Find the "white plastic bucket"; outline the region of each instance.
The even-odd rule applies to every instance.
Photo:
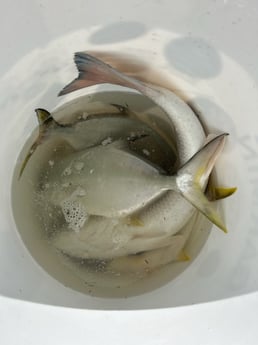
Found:
[[[1,120],[0,152],[1,164],[0,176],[2,186],[1,199],[0,253],[0,294],[11,298],[47,304],[92,309],[137,309],[171,307],[213,301],[258,291],[257,269],[258,248],[257,216],[256,212],[257,198],[257,131],[258,123],[256,117],[258,102],[257,82],[258,76],[256,64],[258,49],[253,43],[254,30],[258,28],[254,13],[258,8],[256,2],[236,1],[199,2],[185,1],[117,1],[63,2],[31,1],[24,3],[17,2],[14,9],[11,4],[1,3],[2,22],[5,28],[1,30],[2,51],[0,68]],[[229,232],[227,236],[213,228],[208,240],[198,256],[181,275],[158,289],[136,297],[112,299],[91,297],[65,287],[46,273],[33,259],[19,236],[13,219],[10,196],[12,175],[17,156],[26,139],[36,125],[33,110],[38,107],[54,108],[59,102],[55,94],[76,75],[72,60],[73,52],[84,50],[131,54],[149,63],[177,88],[189,98],[211,130],[227,131],[231,135],[218,165],[221,181],[225,184],[238,186],[238,191],[233,197],[221,202]],[[12,27],[8,20],[14,21]]]

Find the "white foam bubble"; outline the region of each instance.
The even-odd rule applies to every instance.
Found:
[[[61,206],[63,214],[65,219],[68,224],[68,227],[75,231],[75,232],[79,232],[81,228],[82,228],[89,217],[84,206],[78,199],[79,198],[86,195],[86,192],[80,187],[78,187],[70,196],[61,202]]]

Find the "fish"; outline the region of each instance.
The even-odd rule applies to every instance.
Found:
[[[174,243],[181,243],[176,247],[182,247],[182,239],[179,235],[173,236],[189,219],[195,211],[188,201],[184,201],[181,194],[176,191],[165,191],[142,207],[134,211],[124,218],[109,218],[101,216],[90,216],[81,229],[77,232],[65,227],[56,238],[55,247],[75,257],[100,258],[124,257],[127,255],[144,252],[142,256],[138,254],[137,257],[142,259],[151,258],[158,249],[162,255],[162,248],[170,248],[169,243],[173,249]],[[91,76],[90,85],[101,83],[111,83],[133,88],[150,98],[166,112],[168,120],[174,125],[181,168],[205,145],[205,134],[201,124],[189,107],[170,91],[153,85],[144,84],[130,77],[126,82],[123,74],[116,80],[114,76],[110,80],[110,74],[115,74],[113,68],[84,53],[77,53],[82,59],[89,58],[93,60],[88,64],[89,69],[94,72]],[[74,89],[65,88],[59,95],[74,91],[79,88],[89,86],[89,71],[85,66],[85,61],[81,61],[81,65],[77,64],[80,73],[83,68],[83,75],[79,76],[81,84],[73,85]],[[113,241],[114,235],[119,231],[125,234],[124,239],[119,245]],[[231,192],[219,189],[214,194],[216,198],[228,196]],[[101,231],[97,231],[95,244],[89,235],[96,227],[96,223]],[[38,146],[42,144],[46,138],[40,142],[36,142],[29,159]],[[136,229],[141,236],[126,236],[131,231],[135,234]],[[203,190],[207,180],[208,176],[203,176]],[[110,224],[109,230],[105,229],[99,225]],[[127,153],[124,146],[115,148]],[[97,74],[95,70],[98,64],[102,65]],[[90,148],[82,142],[81,149]],[[69,130],[71,128],[60,128],[60,132]],[[164,170],[157,168],[158,172],[164,175]],[[76,245],[69,251],[68,246],[72,247],[72,244]],[[80,57],[75,56],[76,63]],[[137,261],[131,256],[133,263]],[[223,230],[227,231],[224,223]],[[59,127],[55,127],[54,133]],[[79,242],[73,242],[77,238]],[[87,244],[90,249],[87,252]],[[102,68],[106,71],[104,75]],[[99,141],[93,144],[98,145]],[[121,140],[117,143],[121,145]],[[101,80],[99,74],[102,74]],[[123,261],[117,261],[119,264]],[[80,197],[84,195],[76,195]],[[106,249],[106,253],[102,254]]]
[[[155,158],[153,153],[152,155],[153,160],[157,162],[163,156],[162,160],[164,168],[168,168],[168,164],[173,165],[174,163],[173,157],[175,157],[175,148],[170,149],[166,142],[153,130],[147,125],[135,118],[131,118],[127,108],[114,106],[115,110],[119,109],[118,113],[99,115],[93,115],[85,120],[81,120],[66,124],[61,123],[56,121],[50,112],[43,108],[39,108],[35,110],[38,121],[38,135],[36,139],[30,147],[27,154],[22,163],[20,169],[18,179],[22,177],[24,171],[28,163],[38,147],[44,145],[45,142],[54,138],[65,141],[71,148],[75,152],[90,147],[104,143],[108,140],[112,141],[124,138],[130,138],[132,143],[131,150],[137,150],[133,139],[137,139],[142,138],[141,142],[151,147],[155,145]]]
[[[151,258],[154,253],[156,258],[157,250],[162,255],[162,251],[166,248],[168,262],[177,259],[182,260],[183,255],[178,256],[181,252],[192,230],[197,218],[197,214],[175,235],[170,235],[159,228],[155,231],[149,231],[148,226],[133,226],[127,223],[125,219],[119,219],[91,216],[83,227],[78,232],[72,231],[65,225],[53,236],[51,243],[57,250],[73,258],[104,260],[113,260],[119,258],[125,258],[121,261],[127,263],[124,268],[130,270],[131,262],[143,263],[145,268],[144,259]],[[112,267],[114,268],[115,263],[113,262]],[[159,265],[162,263],[158,262],[155,264]],[[137,259],[133,258],[137,254]],[[116,269],[119,267],[116,264]],[[154,264],[152,259],[152,266]]]
[[[167,262],[177,259],[177,254],[181,253],[188,238],[195,225],[196,218],[200,213],[196,213],[190,220],[185,226],[189,232],[183,231],[184,227],[180,229],[176,234],[173,234],[173,223],[168,230],[161,227],[155,228],[150,224],[132,223],[130,219],[118,219],[102,217],[90,216],[86,223],[77,231],[73,231],[65,224],[62,225],[57,233],[52,237],[51,242],[55,249],[71,257],[83,259],[110,260],[118,258],[125,258],[118,263],[121,269],[120,263],[128,262],[123,269],[130,270],[131,263],[137,262],[142,264],[146,267],[145,259],[151,257],[159,252],[162,257],[162,252],[165,250],[167,254]],[[112,267],[117,269],[119,267],[113,263]],[[161,263],[157,261],[156,265],[159,266]],[[134,255],[138,256],[134,260]],[[189,222],[192,224],[189,228]],[[152,261],[152,265],[156,264]],[[181,257],[178,258],[181,262]]]
[[[74,60],[80,75],[73,81],[66,86],[59,92],[58,96],[62,96],[77,90],[94,85],[107,83],[129,88],[134,89],[151,99],[156,104],[166,113],[174,128],[178,148],[180,148],[179,153],[180,163],[183,164],[200,149],[204,142],[206,135],[200,121],[190,107],[174,93],[167,89],[151,84],[147,84],[118,71],[95,57],[84,52],[79,52],[74,54]]]
[[[169,263],[174,262],[185,262],[190,260],[190,258],[183,249],[185,245],[187,238],[184,234],[178,234],[166,238],[166,243],[161,247],[157,246],[153,249],[145,252],[140,252],[136,255],[122,256],[113,258],[107,265],[107,271],[115,273],[117,272],[122,273],[135,273],[139,274],[150,273],[156,269]]]
[[[68,154],[62,161],[57,161],[49,173],[49,187],[44,198],[57,206],[61,206],[65,217],[73,220],[80,215],[92,215],[110,218],[124,218],[141,209],[154,200],[160,197],[164,191],[172,190],[181,196],[196,208],[223,231],[227,232],[227,229],[216,210],[213,203],[207,199],[203,189],[216,161],[223,149],[227,133],[223,133],[213,138],[196,153],[188,162],[181,166],[175,174],[169,175],[150,162],[127,149],[125,141],[119,140],[111,144],[95,146],[76,153]]]
[[[179,237],[169,237],[165,234],[160,234],[138,237],[128,231],[124,231],[125,228],[116,226],[121,222],[116,219],[103,219],[102,223],[100,217],[94,217],[90,217],[86,225],[78,232],[72,231],[66,227],[61,228],[60,232],[53,238],[51,244],[60,251],[72,257],[87,259],[99,259],[108,260],[120,257],[124,257],[164,247],[170,245],[170,238],[174,243],[174,239],[179,240],[179,244],[181,245],[184,239],[182,235],[173,235]]]
[[[59,93],[59,97],[66,94],[88,86],[107,83],[114,84],[134,89],[149,98],[156,104],[166,112],[168,120],[173,124],[177,144],[177,148],[180,164],[183,165],[204,145],[206,136],[203,128],[199,120],[190,107],[171,91],[152,84],[147,84],[118,71],[111,66],[91,55],[86,52],[77,52],[74,56],[74,61],[77,67],[79,73],[78,77],[66,86]],[[194,213],[194,208],[182,198],[180,194],[173,191],[166,191],[157,199],[156,199],[146,207],[139,210],[134,214],[134,218],[140,220],[140,223],[144,224],[144,228],[151,230],[162,229],[169,235],[173,235],[188,222]]]

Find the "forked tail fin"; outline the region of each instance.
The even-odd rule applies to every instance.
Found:
[[[135,79],[125,75],[126,74],[121,73],[102,61],[84,52],[77,52],[74,56],[74,61],[77,67],[79,73],[78,77],[66,86],[60,92],[57,96],[61,96],[69,93],[89,86],[108,83],[118,85],[135,89],[141,92],[144,87],[144,85]]]
[[[178,170],[176,181],[180,192],[186,200],[187,200],[202,213],[213,223],[225,232],[227,232],[227,229],[223,221],[216,210],[213,203],[206,197],[203,191],[204,185],[214,166],[216,161],[222,150],[225,142],[225,139],[228,134],[224,133],[214,138],[199,151],[184,165]]]

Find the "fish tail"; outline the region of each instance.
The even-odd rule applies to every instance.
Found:
[[[142,93],[144,85],[135,79],[128,76],[116,70],[109,65],[100,60],[95,57],[84,52],[77,52],[74,56],[74,61],[77,67],[79,73],[78,77],[66,86],[59,92],[58,97],[69,93],[89,86],[108,83],[118,85],[135,89]]]
[[[18,179],[20,179],[26,167],[28,162],[33,154],[37,148],[43,141],[46,136],[47,133],[49,128],[49,125],[53,123],[57,124],[50,113],[47,110],[39,108],[35,110],[36,114],[39,124],[39,133],[37,138],[33,144],[31,146],[25,158],[22,163],[19,174]]]
[[[213,223],[225,232],[227,232],[227,229],[223,221],[215,208],[213,203],[207,198],[203,191],[206,182],[223,148],[227,134],[225,133],[215,137],[211,140],[199,151],[183,166],[178,171],[176,179],[177,186],[180,192],[186,200],[187,200],[202,213]]]

